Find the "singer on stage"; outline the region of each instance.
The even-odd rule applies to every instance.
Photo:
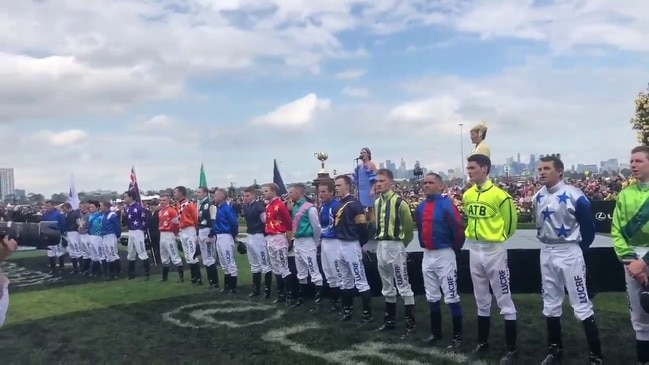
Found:
[[[360,155],[358,159],[361,163],[358,164],[354,172],[354,180],[356,187],[356,194],[359,201],[363,207],[367,212],[367,222],[374,222],[374,214],[373,209],[375,193],[375,185],[377,180],[376,173],[376,165],[371,161],[372,155],[370,149],[365,147],[360,150]]]

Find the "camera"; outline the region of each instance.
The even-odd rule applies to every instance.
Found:
[[[61,241],[61,233],[58,229],[57,222],[51,222],[43,221],[38,223],[16,222],[8,221],[10,222],[0,222],[0,237],[7,237],[16,241],[19,246],[29,247],[33,247],[37,249],[47,249],[48,246],[58,245]]]

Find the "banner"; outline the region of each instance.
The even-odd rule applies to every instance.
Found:
[[[615,207],[616,201],[591,201],[591,207],[594,220],[595,224],[596,232],[601,233],[611,233],[611,228],[613,213]]]

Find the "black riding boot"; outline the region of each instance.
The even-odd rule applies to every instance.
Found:
[[[353,309],[353,295],[351,290],[342,289],[341,292],[342,315],[341,320],[344,321],[349,321],[352,319]]]
[[[226,293],[228,293],[230,290],[231,278],[230,280],[231,276],[232,275],[226,274],[224,276],[224,286],[221,292]]]
[[[150,276],[150,261],[151,260],[147,259],[143,261],[142,262],[145,274],[145,276],[144,280],[147,281],[149,280]]]
[[[404,339],[414,332],[415,328],[416,321],[415,320],[415,308],[414,304],[409,304],[411,305],[405,305],[405,322],[406,328],[405,332],[402,337],[402,339]]]
[[[166,282],[168,280],[169,270],[169,266],[163,266],[162,271],[162,276],[161,280],[162,282]]]
[[[249,293],[249,297],[255,297],[260,295],[261,279],[261,273],[253,273],[252,276],[252,290],[250,294]]]
[[[215,264],[206,267],[206,271],[209,284],[209,286],[206,290],[212,290],[219,287],[217,269]]]
[[[237,285],[238,277],[236,276],[230,275],[230,291],[228,291],[232,294],[236,294],[237,292]]]
[[[277,274],[276,277],[278,295],[276,299],[272,302],[275,303],[282,303],[286,302],[286,283],[284,279],[281,275]]]
[[[330,312],[334,312],[339,313],[341,310],[341,289],[337,287],[335,288],[330,288],[330,293],[331,307]]]
[[[50,274],[55,274],[56,272],[56,258],[54,257],[48,257],[50,269]]]
[[[304,295],[307,292],[308,284],[303,284],[299,283],[298,285],[295,285],[294,292],[294,302],[292,306],[293,308],[298,307],[304,304],[305,300]],[[294,280],[297,282],[297,279]]]
[[[102,260],[101,265],[104,278],[108,276],[108,262],[106,260]]]
[[[177,283],[184,283],[184,267],[183,265],[179,265],[178,267],[177,265],[178,279]]]
[[[202,285],[202,276],[200,268],[200,264],[196,263],[194,264],[190,264],[190,271],[192,274],[192,279],[191,284],[195,286]]]
[[[136,260],[130,260],[128,261],[127,274],[127,278],[128,280],[132,280],[135,279]]]
[[[272,279],[272,272],[269,272],[264,274],[264,297],[265,299],[269,299],[271,295]]]
[[[310,310],[310,312],[316,312],[320,310],[321,308],[322,297],[323,291],[323,286],[321,285],[315,287],[314,300],[314,305]]]
[[[393,330],[396,326],[395,322],[396,312],[396,303],[385,302],[385,306],[384,323],[378,330],[379,331]]]

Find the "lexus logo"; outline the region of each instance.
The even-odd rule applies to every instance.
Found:
[[[605,213],[601,212],[597,212],[595,215],[595,219],[599,221],[603,221],[607,219],[607,215]]]

